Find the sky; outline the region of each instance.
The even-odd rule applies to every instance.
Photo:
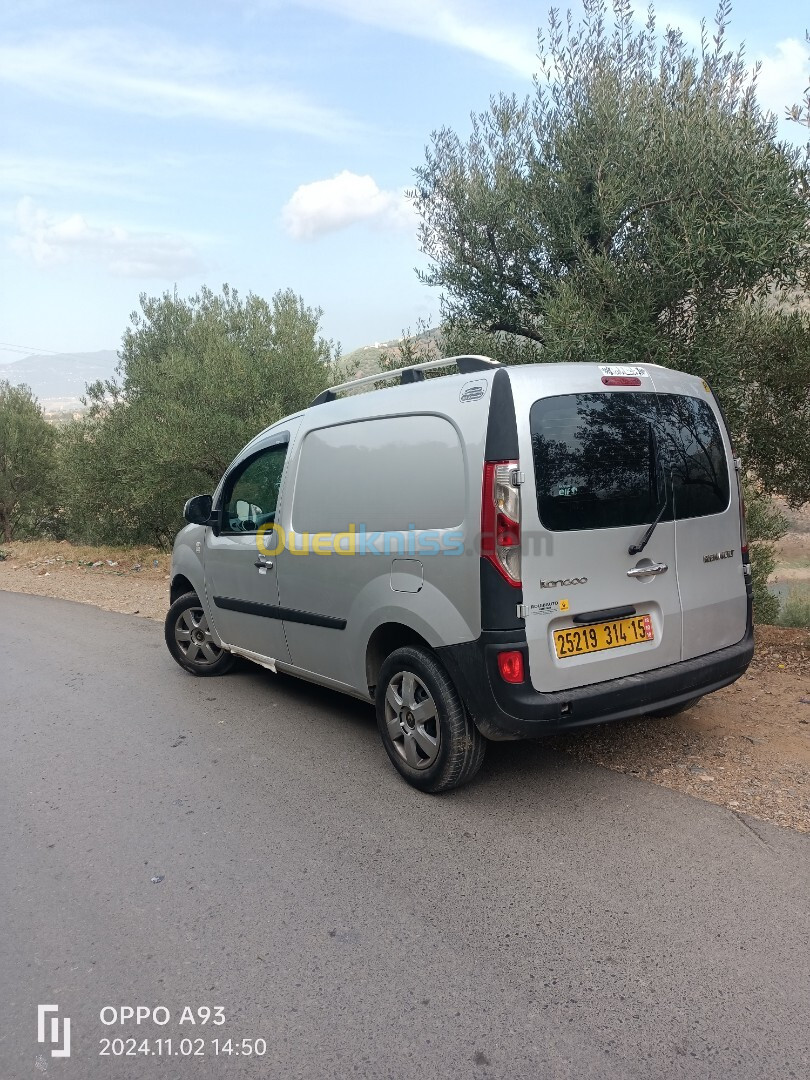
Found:
[[[322,310],[321,332],[347,350],[395,338],[422,319],[437,323],[440,296],[417,279],[416,268],[427,265],[419,250],[416,219],[406,194],[433,130],[446,126],[468,135],[471,113],[485,110],[493,93],[530,94],[536,65],[536,29],[547,21],[548,6],[526,0],[386,0],[2,0],[0,24],[0,364],[43,349],[61,352],[117,348],[141,292],[193,294],[203,283],[217,291],[223,283],[267,297],[288,287]],[[760,100],[779,114],[801,97],[810,79],[810,11],[805,0],[737,1],[732,14],[730,41],[746,43],[746,56],[761,63]],[[679,26],[689,42],[698,41],[700,18],[713,19],[715,4],[684,1],[657,8],[660,24]]]

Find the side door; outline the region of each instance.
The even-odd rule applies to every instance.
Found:
[[[225,643],[266,658],[289,662],[289,656],[280,609],[275,558],[266,552],[273,549],[273,527],[279,510],[290,441],[300,420],[272,434],[255,449],[236,463],[225,477],[218,500],[219,528],[207,530],[205,545],[205,571],[207,596],[218,636]]]

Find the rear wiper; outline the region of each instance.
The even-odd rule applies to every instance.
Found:
[[[651,538],[656,527],[661,520],[667,507],[666,479],[664,476],[664,490],[663,501],[657,515],[646,531],[639,544],[632,544],[628,549],[629,556],[635,555],[642,552]],[[658,443],[654,424],[650,422],[650,433],[652,446],[654,473],[657,483],[659,471],[659,462]]]
[[[630,545],[627,552],[631,555],[635,555],[643,551],[650,539],[657,525],[662,518],[667,506],[666,497],[655,519],[650,525],[644,535],[639,544]]]

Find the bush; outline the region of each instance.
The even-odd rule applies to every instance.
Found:
[[[786,627],[803,628],[810,629],[810,586],[804,585],[797,585],[792,588],[782,606],[778,616],[778,625]]]
[[[783,536],[787,528],[787,520],[766,495],[750,480],[745,480],[743,485],[746,508],[747,531],[749,540],[754,594],[754,616],[757,623],[773,624],[777,622],[780,606],[779,598],[768,591],[768,580],[775,567],[776,561],[775,543]]]

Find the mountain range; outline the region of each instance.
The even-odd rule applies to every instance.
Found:
[[[113,376],[118,360],[116,351],[109,349],[90,352],[47,354],[33,354],[11,362],[0,363],[0,381],[6,380],[13,385],[26,384],[41,404],[46,414],[70,413],[82,409],[81,398],[85,393],[87,384],[99,380],[107,380]],[[402,338],[386,342],[379,342],[357,349],[342,358],[353,378],[375,373],[383,355],[398,360]],[[414,336],[414,342],[426,346],[437,332],[431,330]]]
[[[84,395],[87,383],[111,378],[118,360],[115,350],[100,350],[93,352],[50,354],[34,354],[9,363],[0,363],[0,381],[6,380],[12,384],[27,384],[41,403],[45,412],[68,412],[81,407],[80,398]]]

